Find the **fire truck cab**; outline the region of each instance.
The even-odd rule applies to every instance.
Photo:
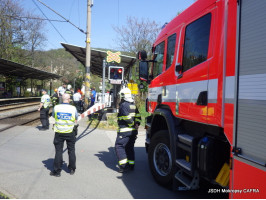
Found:
[[[147,60],[146,52],[140,51],[137,56],[140,60],[139,69],[140,79],[149,83],[149,90],[146,102],[146,109],[151,115],[146,120],[147,134],[146,145],[151,173],[157,182],[163,185],[177,183],[182,185],[189,189],[198,189],[202,179],[218,184],[228,189],[231,198],[266,198],[266,188],[265,184],[266,176],[266,58],[266,17],[265,13],[266,1],[262,0],[198,0],[176,17],[162,29],[152,48],[152,60]],[[248,187],[252,192],[233,193],[234,190],[248,191]]]

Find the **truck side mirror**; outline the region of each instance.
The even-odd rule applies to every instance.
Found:
[[[148,72],[149,68],[148,63],[147,61],[140,61],[139,64],[139,79],[147,82],[148,80],[149,74],[149,70]]]
[[[140,60],[145,61],[147,58],[147,52],[144,50],[142,50],[138,52],[136,58]]]

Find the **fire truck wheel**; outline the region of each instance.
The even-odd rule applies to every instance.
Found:
[[[170,150],[169,134],[167,130],[162,130],[157,132],[156,132],[154,136],[151,139],[151,141],[148,153],[149,167],[150,165],[151,172],[156,181],[160,184],[165,186],[169,186],[171,184],[173,175],[175,171],[174,166],[174,160]]]

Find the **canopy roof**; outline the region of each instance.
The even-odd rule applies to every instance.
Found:
[[[31,67],[27,66],[17,63],[3,59],[0,58],[0,74],[4,75],[5,76],[15,76],[23,78],[29,78],[41,80],[50,79],[58,79],[62,76],[55,74],[51,73],[41,70]]]
[[[97,75],[101,77],[102,75],[103,58],[104,59],[106,59],[107,53],[106,51],[103,51],[95,49],[91,49],[91,64],[90,69],[91,73]],[[86,49],[82,47],[77,46],[63,43],[60,44],[65,48],[65,50],[69,52],[80,62],[85,66],[86,66]],[[125,70],[125,74],[127,74],[129,70],[133,65],[136,61],[136,58],[134,57],[124,55],[120,55],[121,59],[121,63],[117,64],[114,64],[115,65],[123,66]],[[110,63],[109,62],[110,67],[112,65],[114,65]]]

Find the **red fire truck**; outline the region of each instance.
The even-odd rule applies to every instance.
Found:
[[[176,17],[162,29],[152,48],[152,60],[147,60],[147,55],[145,51],[138,52],[140,79],[149,83],[148,97],[146,103],[146,109],[151,115],[146,120],[147,135],[146,144],[150,169],[156,181],[164,185],[174,183],[178,186],[182,184],[187,189],[196,189],[200,187],[201,180],[206,180],[224,187],[219,192],[229,193],[231,198],[266,198],[266,43],[266,0],[197,0],[196,2]]]

